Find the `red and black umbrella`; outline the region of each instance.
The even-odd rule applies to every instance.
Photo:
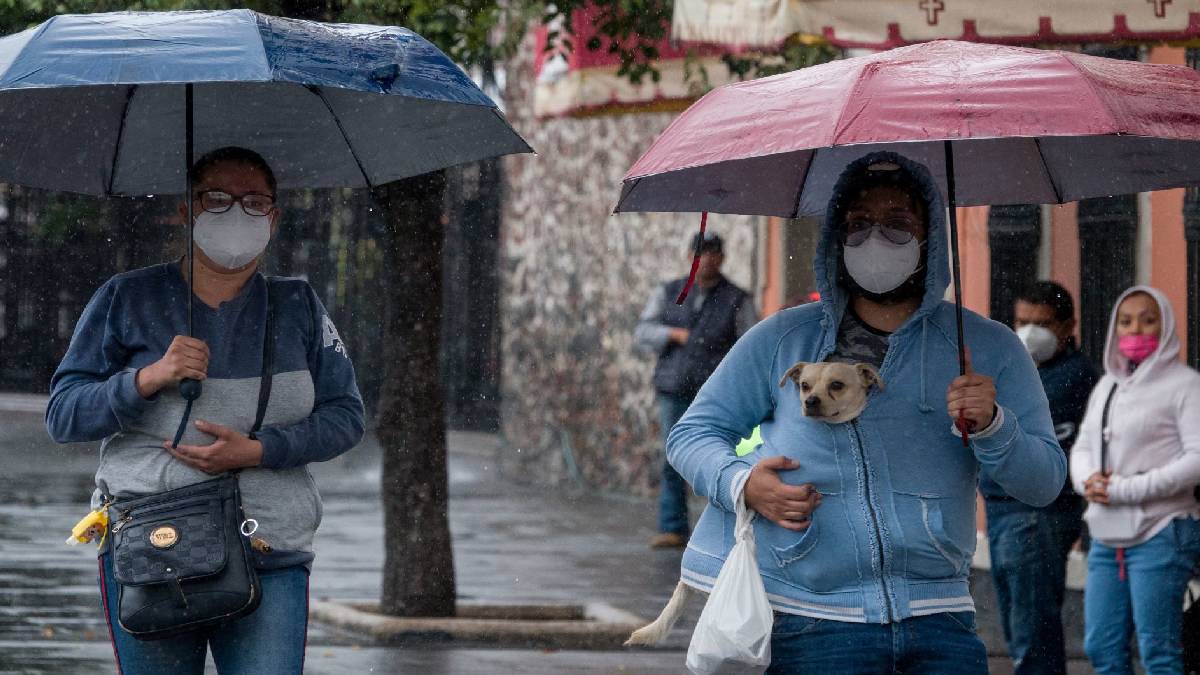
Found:
[[[627,172],[616,212],[710,212],[791,218],[823,214],[838,175],[852,160],[882,149],[895,152],[928,166],[943,193],[949,216],[961,372],[965,372],[956,207],[969,205],[1051,203],[1200,184],[1200,72],[1185,67],[1116,60],[1074,53],[951,41],[938,41],[832,62],[773,77],[719,87],[685,110]]]

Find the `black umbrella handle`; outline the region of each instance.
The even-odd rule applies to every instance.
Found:
[[[193,130],[194,126],[193,109],[193,85],[188,82],[185,86],[185,192],[184,196],[188,230],[188,238],[186,255],[188,268],[187,281],[188,292],[187,303],[187,331],[189,337],[194,337],[194,245],[194,228],[192,171],[194,148]],[[173,442],[172,447],[177,447],[186,429],[192,407],[192,402],[199,398],[202,392],[202,385],[199,380],[187,378],[180,381],[179,390],[182,397],[187,403]]]
[[[955,173],[951,140],[945,140],[944,143],[950,241],[951,245],[952,279],[955,302],[957,344],[960,375],[965,375],[967,370],[965,343],[963,333],[963,315],[958,228],[956,209]],[[955,423],[962,436],[964,447],[969,446],[969,435],[973,430],[974,424],[961,413]]]

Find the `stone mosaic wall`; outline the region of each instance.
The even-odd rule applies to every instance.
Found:
[[[501,241],[502,429],[506,442],[501,469],[536,482],[577,483],[604,490],[645,493],[656,487],[662,454],[653,391],[649,383],[655,356],[634,351],[632,334],[640,312],[653,288],[664,280],[683,275],[690,264],[685,248],[700,219],[692,214],[610,215],[624,172],[672,119],[674,114],[644,113],[576,118],[535,119],[532,114],[531,63],[525,59],[509,66],[505,113],[539,154],[508,158]],[[748,290],[756,276],[758,219],[713,215],[708,226],[726,239],[726,275]]]

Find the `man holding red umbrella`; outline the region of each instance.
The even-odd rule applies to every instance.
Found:
[[[899,671],[986,673],[987,654],[974,629],[974,607],[967,581],[975,540],[975,487],[981,465],[1014,498],[1039,506],[1056,498],[1067,472],[1034,364],[1017,336],[1008,328],[968,312],[964,319],[975,368],[959,376],[954,305],[942,299],[949,282],[946,226],[942,199],[925,168],[894,153],[874,153],[852,163],[837,180],[814,265],[822,301],[780,312],[746,333],[716,370],[670,436],[667,457],[689,483],[714,504],[702,516],[683,559],[683,581],[708,591],[719,571],[733,528],[734,499],[741,499],[766,519],[756,522],[757,559],[775,615],[771,672],[873,673]],[[804,416],[794,383],[780,378],[795,363],[825,360],[872,363],[879,371],[886,386],[872,391],[865,411],[852,422],[832,425]],[[739,459],[727,450],[763,419],[759,453]],[[953,421],[964,415],[975,428],[965,449]]]

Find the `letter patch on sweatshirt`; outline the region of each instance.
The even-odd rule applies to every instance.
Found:
[[[324,315],[323,320],[323,346],[326,348],[333,347],[335,352],[339,353],[348,358],[348,353],[344,344],[338,333],[336,328],[328,315]]]

